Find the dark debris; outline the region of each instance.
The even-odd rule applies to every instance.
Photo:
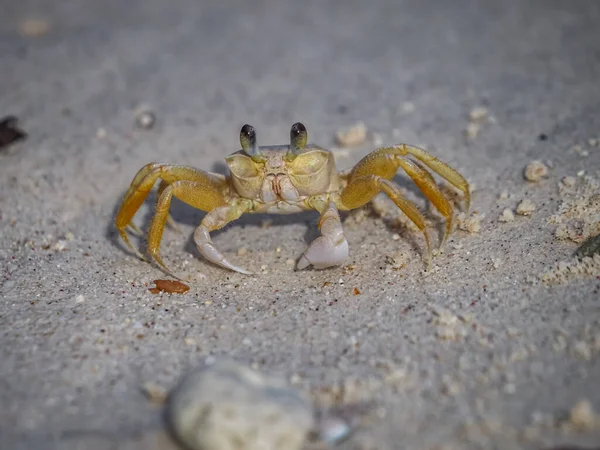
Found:
[[[575,253],[579,258],[588,257],[593,257],[593,255],[600,252],[600,235],[596,235],[587,239],[576,251]]]
[[[27,133],[22,130],[18,127],[18,119],[13,116],[6,116],[0,120],[0,149],[2,149],[17,141],[25,139],[27,137]]]

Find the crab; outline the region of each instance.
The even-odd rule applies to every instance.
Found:
[[[166,222],[172,223],[169,208],[173,197],[207,213],[194,233],[193,238],[200,254],[209,261],[224,268],[244,274],[253,275],[249,271],[230,262],[213,244],[210,234],[247,213],[289,214],[314,209],[320,214],[318,225],[321,235],[311,242],[298,260],[296,266],[299,270],[310,267],[321,269],[344,264],[349,255],[349,246],[343,232],[339,211],[349,211],[365,205],[381,192],[386,194],[423,234],[426,243],[428,268],[431,263],[432,252],[425,218],[414,203],[405,198],[398,185],[391,181],[401,167],[445,219],[445,231],[439,248],[442,249],[453,228],[454,206],[436,183],[428,168],[462,192],[467,212],[470,206],[470,191],[468,181],[454,169],[419,147],[403,144],[378,148],[361,159],[353,168],[337,172],[333,152],[319,146],[307,143],[307,129],[300,121],[291,126],[289,145],[258,146],[255,128],[247,124],[240,129],[241,149],[224,158],[230,171],[228,175],[207,172],[190,166],[162,163],[149,163],[138,171],[123,199],[114,224],[124,242],[141,260],[147,260],[130,242],[127,232],[128,227],[139,236],[141,231],[132,223],[132,219],[145,200],[157,180],[160,179],[154,216],[147,235],[147,251],[151,259],[168,274],[178,279],[166,266],[158,252]]]

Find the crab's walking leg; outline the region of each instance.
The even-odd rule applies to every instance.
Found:
[[[366,175],[356,179],[352,179],[342,192],[340,198],[344,209],[355,209],[367,203],[381,191],[385,192],[389,197],[407,216],[419,229],[424,235],[428,252],[428,266],[431,262],[431,250],[429,237],[426,226],[424,217],[413,203],[404,198],[398,186],[392,182],[386,179],[376,175]]]
[[[435,182],[432,176],[418,163],[405,157],[411,155],[448,181],[462,192],[465,198],[466,210],[470,209],[470,192],[468,182],[456,171],[420,148],[402,144],[397,146],[381,148],[363,158],[352,171],[349,177],[350,182],[365,175],[378,175],[387,180],[391,180],[400,166],[405,171],[446,220],[445,231],[440,248],[443,247],[452,229],[453,223],[453,206]]]
[[[311,242],[306,250],[297,263],[297,268],[301,270],[311,265],[318,269],[341,265],[347,260],[349,251],[347,241],[344,235],[338,211],[333,201],[330,201],[321,213],[319,224],[319,228],[322,235]]]
[[[148,252],[154,261],[159,264],[164,271],[173,277],[178,278],[167,268],[159,254],[160,244],[165,225],[168,217],[170,204],[173,196],[194,207],[206,211],[211,211],[219,208],[221,205],[226,204],[221,191],[215,190],[213,186],[194,181],[180,180],[166,186],[163,190],[157,202],[155,214],[151,223],[148,235],[148,241],[147,246]]]
[[[145,259],[143,255],[130,243],[126,230],[128,226],[140,235],[139,230],[130,221],[143,203],[157,180],[159,178],[167,183],[171,183],[181,180],[186,180],[200,183],[206,187],[206,189],[216,192],[221,192],[225,189],[226,183],[225,178],[215,174],[211,174],[191,167],[159,163],[150,163],[140,169],[133,179],[129,188],[123,199],[115,221],[115,225],[121,237],[128,247],[141,259]],[[221,198],[221,202],[214,207],[226,204],[226,202]]]
[[[412,156],[423,163],[436,173],[445,179],[463,193],[465,200],[465,208],[468,213],[470,206],[470,192],[469,185],[465,178],[454,169],[436,158],[421,148],[404,144],[400,144],[393,146],[380,148],[364,157],[354,168],[351,173],[351,177],[357,177],[369,174],[377,174],[387,179],[391,180],[400,165],[398,161],[407,159],[398,157]],[[391,160],[395,164],[388,164]]]
[[[177,224],[172,217],[170,213],[169,213],[167,217],[167,224],[175,230],[180,233],[182,233],[181,229]],[[162,179],[157,190],[157,202],[165,188],[170,184],[166,181]],[[130,223],[130,228],[133,224],[134,223]]]
[[[211,262],[222,267],[247,275],[252,275],[253,273],[245,269],[230,263],[225,257],[214,245],[210,236],[210,232],[221,228],[230,222],[237,219],[243,214],[251,209],[251,202],[243,202],[243,203],[220,207],[208,213],[194,232],[194,240],[201,255]]]

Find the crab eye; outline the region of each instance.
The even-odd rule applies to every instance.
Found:
[[[250,156],[258,154],[257,142],[256,133],[255,129],[251,125],[245,124],[242,128],[240,132],[240,143],[244,151]]]
[[[295,154],[298,154],[305,147],[307,143],[307,131],[305,126],[302,123],[298,122],[291,126],[290,135],[291,146],[290,144],[291,151]]]

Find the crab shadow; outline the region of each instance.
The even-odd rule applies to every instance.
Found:
[[[305,245],[309,244],[320,235],[318,224],[319,216],[316,210],[296,213],[279,215],[262,213],[258,214],[246,214],[220,229],[210,233],[213,239],[233,227],[250,228],[264,228],[268,220],[268,228],[277,228],[297,224],[307,225],[303,238]],[[207,213],[193,208],[180,200],[174,197],[170,206],[170,215],[177,224],[196,228]],[[132,236],[132,246],[139,242],[136,247],[142,254],[146,254],[145,241],[154,213],[154,206],[157,199],[156,190],[152,190],[143,204],[150,206],[145,212],[141,221],[136,221],[143,236]],[[406,241],[415,252],[424,257],[426,250],[418,238],[418,233],[408,233],[404,227],[400,228],[391,220],[382,217],[384,225],[390,230],[402,232],[402,239]],[[133,256],[133,253],[121,239],[114,225],[114,220],[118,212],[122,198],[126,189],[114,206],[111,221],[107,224],[105,236],[112,244]],[[410,193],[427,201],[422,193],[409,179],[396,175],[393,181]],[[197,257],[200,257],[193,238],[193,233],[190,233],[184,246],[185,251]],[[227,166],[220,162],[213,165],[212,172],[226,174]],[[440,240],[443,233],[443,221],[436,220]],[[343,225],[348,217],[349,212],[339,212]],[[178,233],[167,224],[164,231]],[[421,208],[427,218],[432,215],[425,209]],[[367,215],[374,216],[372,212]],[[244,241],[239,243],[244,246]],[[137,216],[141,216],[138,211]]]

